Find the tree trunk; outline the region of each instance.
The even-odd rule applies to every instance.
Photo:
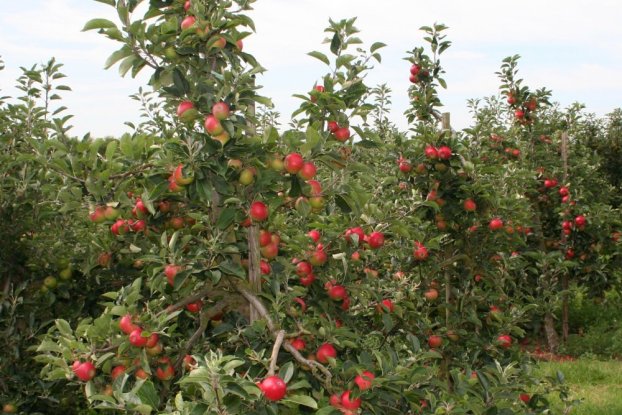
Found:
[[[551,312],[547,312],[544,317],[544,328],[546,336],[547,342],[548,347],[551,353],[556,353],[559,346],[559,337],[556,331],[555,326],[555,320],[553,315]]]

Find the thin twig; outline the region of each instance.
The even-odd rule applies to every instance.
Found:
[[[182,363],[185,356],[189,353],[196,341],[200,338],[207,328],[210,319],[220,313],[228,304],[227,300],[222,300],[217,303],[213,306],[209,308],[202,311],[200,315],[200,325],[199,327],[187,342],[182,351],[178,357],[174,365],[175,371],[178,371]]]
[[[270,361],[270,364],[268,372],[268,376],[272,376],[275,374],[279,352],[285,336],[285,330],[279,330],[276,336],[275,343],[274,343]]]

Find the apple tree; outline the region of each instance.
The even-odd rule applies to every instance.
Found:
[[[516,344],[529,305],[523,304],[506,268],[515,244],[523,244],[528,232],[509,233],[505,223],[518,202],[498,199],[494,181],[480,181],[460,139],[439,114],[438,86],[444,86],[439,57],[449,46],[442,24],[424,28],[432,55],[423,46],[409,53],[412,107],[406,114],[413,128],[407,135],[369,128],[368,116],[378,110],[363,79],[374,63],[380,61],[381,42],[364,49],[353,19],[331,21],[326,31],[329,51],[308,54],[329,66],[329,72],[301,98],[294,129],[282,133],[269,125],[257,130],[256,104],[271,104],[257,93],[256,76],[264,70],[244,48],[243,39],[254,32],[254,23],[246,14],[253,1],[103,1],[118,11],[119,23],[97,18],[86,23],[85,30],[96,30],[122,45],[108,60],[109,67],[117,63],[122,74],[151,70],[150,85],[158,95],[147,95],[149,119],[118,141],[99,142],[106,150],[83,181],[88,194],[83,217],[99,255],[90,255],[88,271],[119,285],[102,294],[98,311],[74,324],[58,319],[37,348],[45,380],[65,379],[82,389],[92,408],[138,413],[296,414],[301,413],[544,413],[548,407],[545,394],[558,383],[535,379]],[[140,5],[147,9],[143,18],[134,17]],[[506,308],[510,295],[520,301]],[[526,220],[517,213],[515,225]]]

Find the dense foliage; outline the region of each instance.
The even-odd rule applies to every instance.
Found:
[[[485,414],[546,413],[551,391],[570,404],[561,376],[541,379],[533,375],[531,358],[522,352],[519,341],[544,330],[550,346],[557,347],[555,315],[568,324],[567,304],[573,288],[594,298],[619,285],[619,231],[616,162],[605,149],[619,141],[618,111],[603,123],[576,106],[563,110],[549,104],[550,91],[528,89],[518,77],[516,56],[506,59],[500,69],[501,95],[472,103],[474,126],[461,132],[452,131],[448,115],[442,115],[441,89],[446,87],[440,57],[449,46],[443,25],[422,28],[427,45],[410,50],[405,74],[410,77],[409,131],[399,132],[387,118],[391,90],[365,86],[365,76],[381,58],[382,42],[365,47],[352,19],[329,22],[325,50],[308,53],[326,64],[327,71],[302,99],[289,131],[278,130],[268,109],[270,100],[257,94],[256,76],[264,70],[242,45],[255,28],[247,13],[253,1],[152,1],[144,18],[133,16],[139,2],[101,1],[117,9],[119,23],[97,18],[85,24],[122,45],[107,61],[109,68],[118,63],[122,74],[150,70],[152,92],[134,95],[144,104],[144,121],[119,139],[70,138],[65,109],[50,106],[67,87],[54,83],[63,77],[56,62],[26,70],[19,82],[25,96],[0,102],[2,191],[0,201],[2,231],[3,291],[1,317],[4,324],[2,372],[10,374],[0,393],[28,413],[84,413],[93,409],[132,413],[221,414],[377,413],[386,414],[444,413]]]

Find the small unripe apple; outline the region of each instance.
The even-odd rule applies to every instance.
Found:
[[[245,168],[240,172],[239,181],[241,185],[247,186],[253,183],[255,179],[254,169],[250,168]]]

